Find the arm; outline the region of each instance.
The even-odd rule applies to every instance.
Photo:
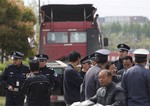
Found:
[[[21,92],[24,94],[27,94],[27,92],[29,85],[29,78],[27,78],[23,84],[21,88]]]
[[[1,83],[5,89],[9,89],[8,88],[10,85],[8,82],[9,79],[8,76],[7,68],[4,68],[6,69],[2,72],[1,77]]]
[[[88,99],[91,101],[95,103],[96,105],[97,101],[97,96],[96,95]]]
[[[114,98],[115,102],[112,104],[110,105],[113,106],[126,106],[126,102],[125,95],[123,91],[124,90],[119,90],[115,93],[115,97]]]
[[[70,70],[66,72],[66,76],[65,76],[68,82],[72,83],[74,86],[79,87],[80,87],[80,86],[83,82],[83,78],[82,77],[76,70],[72,69],[73,70]]]
[[[61,86],[60,82],[61,83],[60,79],[57,73],[52,69],[51,70],[52,74],[50,79],[52,82],[52,90],[56,90],[59,86],[60,84]]]

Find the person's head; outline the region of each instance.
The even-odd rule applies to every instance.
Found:
[[[97,64],[95,54],[94,52],[93,54],[89,55],[89,57],[93,66],[95,66]]]
[[[38,71],[39,71],[39,61],[37,60],[30,60],[29,63],[30,70],[33,72]]]
[[[99,81],[101,85],[102,86],[107,87],[112,81],[112,75],[110,71],[106,69],[104,69],[100,71],[98,77]]]
[[[147,56],[149,53],[149,51],[145,49],[136,49],[134,52],[135,59],[135,63],[144,63],[145,66],[147,62]]]
[[[45,67],[48,59],[49,59],[48,55],[44,54],[39,54],[37,55],[36,56],[36,57],[39,62],[39,66],[40,68]]]
[[[97,62],[96,61],[96,57],[92,57],[91,60],[92,65],[95,66]]]
[[[12,54],[13,64],[17,66],[20,66],[22,63],[22,59],[24,55],[23,53],[17,51]]]
[[[88,70],[91,66],[91,59],[90,61],[89,56],[86,56],[80,60],[81,66],[81,67],[84,71],[88,71]]]
[[[113,76],[116,74],[117,69],[114,62],[112,61],[108,61],[105,68],[109,70]]]
[[[95,52],[96,62],[102,64],[106,63],[108,60],[108,56],[110,53],[110,51],[106,49],[101,49],[99,50],[98,50]]]
[[[119,49],[118,54],[119,58],[122,58],[128,55],[128,50],[129,52],[130,48],[128,45],[122,43],[118,45],[117,48]]]
[[[133,64],[133,60],[131,56],[125,56],[123,59],[123,65],[125,69],[127,69],[133,66],[134,62]]]
[[[80,63],[80,59],[81,57],[80,53],[79,53],[76,51],[72,51],[69,55],[69,62],[74,63],[77,65]]]
[[[88,70],[91,66],[91,61],[89,60],[85,60],[85,61],[81,63],[81,66],[84,71],[88,71]]]

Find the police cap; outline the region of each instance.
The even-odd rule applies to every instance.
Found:
[[[48,55],[44,54],[40,54],[36,55],[37,59],[40,60],[45,60],[49,59]]]
[[[117,46],[117,47],[119,50],[120,51],[129,51],[130,49],[131,48],[127,45],[122,43]]]
[[[110,53],[111,52],[107,49],[101,49],[94,52],[96,53],[104,55],[109,55]]]
[[[80,63],[83,64],[87,63],[91,64],[91,61],[89,56],[86,56],[80,60]]]
[[[99,49],[101,50],[97,50],[95,53],[95,55],[97,63],[102,63],[102,64],[108,61],[108,56],[110,53],[111,52],[107,49]]]
[[[12,58],[14,59],[15,58],[21,59],[24,55],[23,53],[16,51],[12,54]]]
[[[139,58],[147,58],[147,56],[149,53],[149,51],[145,49],[137,49],[133,52],[135,55],[135,59],[136,57]]]

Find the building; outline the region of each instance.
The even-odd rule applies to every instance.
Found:
[[[126,24],[137,23],[142,24],[149,21],[150,20],[146,17],[140,16],[109,16],[105,17],[100,17],[99,20],[101,23],[106,24],[118,23],[122,24]]]

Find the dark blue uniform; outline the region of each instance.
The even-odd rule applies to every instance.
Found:
[[[21,87],[25,80],[27,75],[28,74],[30,73],[29,69],[30,68],[22,64],[18,67],[17,66],[12,64],[5,68],[4,72],[2,74],[2,84],[5,88],[7,90],[6,93],[6,105],[4,106],[23,106],[24,102],[24,96],[20,91]],[[9,84],[10,85],[13,87],[14,91],[9,91],[8,88]]]
[[[45,66],[45,67],[39,69],[39,72],[45,76],[46,76],[46,77],[50,83],[51,85],[52,90],[56,90],[59,86],[60,81],[58,77],[58,74],[51,68],[49,68]]]
[[[127,70],[123,77],[122,83],[122,87],[124,88],[127,99],[127,106],[150,106],[150,71],[146,69],[145,68],[145,67],[139,64],[136,64],[136,65],[132,67]]]
[[[50,93],[49,95],[50,87],[49,82],[45,76],[41,74],[37,73],[35,74],[34,74],[27,78],[23,86],[22,87],[22,92],[26,94],[27,96],[27,106],[50,106]]]
[[[124,68],[122,59],[119,58],[119,60],[114,61],[115,65],[117,68],[117,70],[120,70]]]

